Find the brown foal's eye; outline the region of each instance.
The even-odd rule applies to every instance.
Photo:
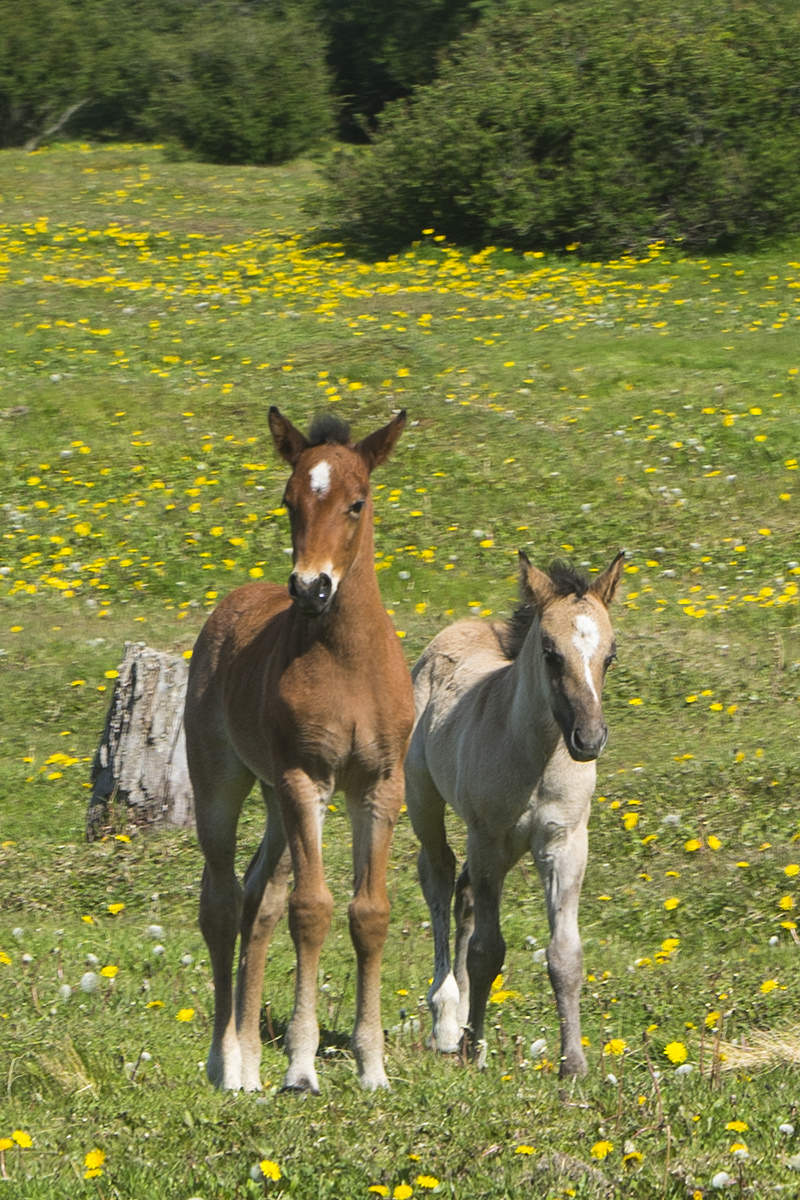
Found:
[[[365,505],[365,499],[359,499],[351,504],[348,510],[349,513],[354,516],[359,516]]]

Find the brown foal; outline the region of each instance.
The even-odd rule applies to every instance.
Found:
[[[192,657],[185,713],[187,753],[195,800],[198,837],[205,859],[199,921],[210,952],[215,990],[213,1038],[207,1063],[209,1080],[224,1089],[258,1090],[261,1047],[259,1024],[265,959],[270,939],[284,909],[290,872],[295,880],[289,899],[289,924],[296,951],[295,1003],[285,1036],[287,1089],[318,1092],[315,1057],[320,1037],[316,1011],[318,963],[334,905],[325,881],[321,849],[322,821],[334,790],[344,791],[352,829],[354,884],[348,919],[357,960],[356,1014],[352,1042],[360,1081],[367,1090],[388,1086],[383,1059],[383,1034],[380,1011],[380,964],[390,916],[385,874],[393,830],[403,798],[403,761],[413,721],[412,687],[399,642],[381,600],[374,565],[371,471],[389,456],[405,425],[405,413],[354,445],[345,424],[329,416],[316,420],[307,438],[273,406],[268,417],[275,448],[293,469],[283,497],[291,520],[293,567],[288,587],[256,582],[236,589],[221,602],[201,631]],[[236,829],[243,802],[258,778],[267,813],[265,833],[240,885],[235,873]],[[237,934],[242,938],[234,999],[233,960]]]

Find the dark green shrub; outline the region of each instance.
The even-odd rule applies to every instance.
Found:
[[[23,6],[11,0],[0,0],[0,147],[21,144],[59,119],[69,107],[89,100],[91,52],[79,13],[67,0],[28,0]]]
[[[61,135],[173,137],[198,156],[224,162],[278,162],[304,151],[330,134],[335,118],[320,22],[304,0],[285,5],[226,0],[208,3],[184,0],[29,0],[23,5],[0,0],[0,145],[20,145],[72,113]]]
[[[474,23],[485,4],[480,0],[405,0],[400,4],[376,4],[374,0],[317,0],[317,5],[329,45],[328,58],[341,108],[340,129],[345,138],[361,137],[387,102],[408,95],[413,87],[431,82],[435,76],[440,55],[451,42]]]
[[[364,152],[340,154],[329,171],[332,188],[325,217],[347,237],[385,248],[396,247],[431,225],[455,240],[484,244],[497,241],[523,248],[562,248],[573,241],[596,253],[616,252],[658,238],[683,238],[690,246],[719,246],[800,230],[800,10],[787,0],[742,1],[734,6],[712,0],[675,0],[668,10],[632,0],[625,7],[611,0],[575,0],[570,5],[519,4],[487,16],[451,53],[434,83],[386,109],[373,142]]]
[[[196,9],[193,26],[180,37],[169,40],[161,50],[161,84],[150,114],[155,128],[178,139],[190,152],[208,161],[248,163],[278,163],[304,152],[330,137],[335,117],[325,56],[325,43],[318,26],[297,9],[276,16],[260,7],[247,8],[227,2]]]

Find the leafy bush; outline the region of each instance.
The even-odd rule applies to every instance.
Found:
[[[406,0],[401,4],[377,4],[372,0],[315,0],[329,44],[328,58],[341,104],[341,133],[348,138],[363,138],[365,127],[369,126],[387,102],[408,95],[413,87],[431,82],[435,76],[440,55],[451,42],[474,23],[483,4],[481,0]]]
[[[298,9],[274,16],[260,7],[249,9],[227,2],[195,10],[194,27],[186,34],[168,41],[161,51],[163,82],[151,110],[153,124],[163,133],[171,134],[199,158],[219,162],[278,163],[301,153],[330,136],[335,116],[325,55],[325,42],[318,25]]]
[[[800,229],[800,13],[790,0],[743,1],[734,7],[717,0],[677,0],[663,12],[636,0],[623,7],[613,0],[578,0],[571,4],[518,3],[501,12],[492,12],[454,47],[435,82],[385,109],[374,141],[366,151],[338,154],[330,170],[331,192],[324,218],[347,237],[387,249],[409,241],[429,224],[456,240],[484,244],[495,240],[522,248],[562,248],[573,241],[598,254],[629,248],[657,238],[682,238],[693,246],[720,247]]]
[[[18,145],[60,118],[67,107],[85,100],[91,57],[78,11],[64,0],[30,0],[23,7],[11,0],[0,0],[0,129],[0,146]]]
[[[172,136],[200,157],[225,162],[278,162],[297,154],[330,134],[335,115],[326,60],[326,44],[318,23],[303,0],[279,12],[276,5],[245,4],[224,0],[199,5],[192,0],[133,0],[121,6],[113,0],[33,0],[21,6],[9,0],[0,0],[0,145],[18,145],[39,136],[69,113],[68,132],[99,136]]]

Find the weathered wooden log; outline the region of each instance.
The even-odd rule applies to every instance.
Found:
[[[128,642],[115,684],[103,734],[95,754],[92,770],[92,792],[87,815],[87,838],[96,838],[108,824],[112,806],[125,806],[128,820],[140,824],[190,825],[193,821],[194,809],[186,759],[183,725],[183,712],[189,665],[183,658],[155,650],[142,643]]]
[[[55,134],[59,133],[74,115],[81,109],[90,102],[90,98],[86,97],[68,106],[56,120],[53,124],[44,129],[40,133],[33,136],[25,143],[24,148],[27,152],[33,152],[45,141]]]

